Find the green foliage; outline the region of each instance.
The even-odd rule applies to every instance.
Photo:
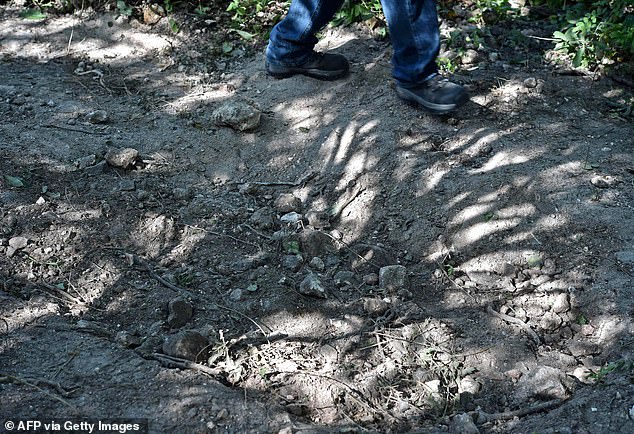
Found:
[[[554,50],[570,59],[574,67],[588,68],[610,60],[626,60],[634,57],[634,5],[631,0],[595,0],[591,1],[579,1],[566,9],[565,17],[563,17],[561,30],[554,32],[553,37],[556,43]],[[564,0],[549,0],[551,6],[564,6]]]
[[[360,0],[356,1],[350,0],[346,0],[343,5],[337,13],[332,23],[336,26],[339,25],[348,25],[355,22],[364,21],[373,18],[377,18],[384,22],[380,0]]]
[[[255,35],[262,35],[281,19],[286,12],[290,4],[290,0],[231,0],[226,10],[233,13],[232,19],[232,25],[234,29],[248,30],[244,33]],[[247,40],[244,35],[239,35]]]
[[[118,0],[116,4],[118,12],[120,15],[128,17],[132,15],[133,11],[132,7],[128,5],[125,1],[121,0]]]

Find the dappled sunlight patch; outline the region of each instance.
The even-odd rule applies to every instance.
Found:
[[[458,249],[464,249],[487,237],[494,235],[500,232],[509,230],[517,227],[525,220],[522,218],[510,218],[506,219],[497,219],[487,222],[475,223],[454,233],[451,238],[453,245]]]
[[[505,151],[500,151],[491,157],[481,168],[473,170],[474,173],[485,173],[500,169],[506,166],[525,164],[535,158],[528,155],[518,155]]]
[[[3,301],[0,313],[3,320],[2,332],[8,334],[33,324],[39,319],[51,316],[60,315],[60,306],[55,303],[39,297],[24,303],[11,303],[7,300]],[[6,349],[3,344],[0,348]]]

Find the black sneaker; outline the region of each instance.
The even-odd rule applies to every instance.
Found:
[[[445,114],[459,107],[468,101],[469,97],[465,88],[458,84],[452,82],[436,74],[425,81],[418,86],[413,88],[405,88],[397,85],[396,89],[399,97],[404,100],[409,102],[418,104],[435,114]]]
[[[285,78],[300,74],[322,80],[334,80],[345,76],[349,70],[349,65],[348,61],[344,56],[337,54],[312,52],[308,60],[303,64],[296,66],[290,66],[274,65],[266,61],[265,65],[267,73],[276,78]]]

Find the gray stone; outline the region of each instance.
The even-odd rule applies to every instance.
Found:
[[[390,265],[395,263],[395,259],[387,250],[382,247],[375,245],[361,243],[351,246],[348,258],[350,262],[350,269],[358,273],[376,273],[381,267]]]
[[[619,180],[616,177],[607,175],[601,176],[603,175],[596,175],[591,178],[591,184],[599,188],[609,188],[613,187],[618,184]]]
[[[290,224],[296,224],[300,222],[302,220],[303,216],[300,214],[296,212],[292,212],[285,214],[280,217],[280,221],[283,223]]]
[[[378,284],[379,282],[379,278],[378,274],[374,273],[368,273],[363,276],[363,280],[362,278],[364,284],[374,286]]]
[[[219,126],[228,126],[239,131],[247,131],[255,129],[259,126],[261,117],[261,111],[254,102],[243,99],[238,99],[225,102],[212,113],[212,119],[215,124]]]
[[[354,280],[355,274],[350,271],[343,270],[336,272],[333,278],[336,286],[340,287],[354,284]]]
[[[531,89],[536,87],[537,85],[537,79],[534,77],[529,77],[525,79],[523,83],[525,87]]]
[[[293,272],[298,272],[301,268],[303,263],[303,259],[301,255],[293,254],[295,255],[286,255],[282,256],[281,261],[281,265],[285,268]]]
[[[566,293],[559,293],[556,297],[553,303],[552,311],[556,313],[564,313],[569,311],[571,307],[570,302],[569,295]]]
[[[323,271],[325,268],[325,264],[323,260],[321,258],[317,257],[313,257],[308,265],[312,268],[318,271]]]
[[[452,433],[461,434],[479,434],[480,432],[473,420],[467,413],[461,413],[454,416],[451,423],[450,430]]]
[[[198,332],[191,330],[186,330],[173,335],[168,336],[163,343],[163,352],[167,355],[194,361],[202,361],[204,358],[204,350],[209,344],[208,339]]]
[[[300,212],[302,204],[300,199],[290,193],[282,193],[275,199],[274,204],[275,209],[280,213]]]
[[[303,231],[300,233],[301,251],[308,257],[324,257],[328,254],[336,251],[333,240],[326,234],[322,232],[308,229]]]
[[[562,318],[554,312],[546,312],[542,317],[539,324],[541,329],[548,331],[554,331],[558,329],[562,323]]]
[[[630,265],[634,264],[634,251],[620,251],[615,253],[616,258],[619,262]]]
[[[322,298],[326,298],[326,292],[324,287],[322,283],[316,275],[312,274],[307,275],[304,279],[300,284],[299,289],[299,293],[304,295]]]
[[[407,288],[408,284],[407,271],[405,267],[401,265],[391,265],[383,267],[379,270],[379,286],[384,289],[391,290],[389,291],[397,290],[403,288]]]
[[[173,328],[178,328],[182,327],[190,321],[193,315],[193,307],[185,298],[179,297],[170,301],[168,305],[169,315],[167,321],[169,325]]]
[[[109,118],[108,113],[104,110],[97,110],[89,112],[86,116],[86,120],[91,123],[96,124],[103,123],[107,122]]]
[[[251,223],[262,229],[269,229],[273,227],[275,223],[275,213],[273,209],[269,207],[262,207],[254,212],[249,219]]]
[[[325,229],[330,227],[330,216],[327,212],[323,211],[308,211],[306,214],[306,218],[310,226],[316,229]]]
[[[517,270],[515,266],[507,262],[505,262],[497,265],[496,273],[502,276],[511,277],[515,276],[517,272]]]
[[[106,161],[112,166],[120,168],[126,169],[133,166],[139,154],[138,150],[131,148],[126,148],[122,149],[112,149],[107,152],[105,156]]]
[[[17,236],[10,239],[9,240],[9,246],[17,251],[26,247],[28,243],[28,239],[25,237],[21,236]]]
[[[115,336],[115,341],[122,346],[126,348],[135,348],[141,345],[141,339],[138,337],[127,331],[119,331]]]
[[[369,315],[373,317],[377,317],[383,315],[390,307],[389,303],[381,299],[369,298],[364,300],[363,308],[365,312]]]
[[[566,346],[569,351],[573,356],[578,358],[592,355],[596,355],[600,353],[600,349],[598,345],[588,341],[576,338],[566,342]]]
[[[232,290],[229,296],[229,299],[232,301],[236,301],[236,302],[241,300],[243,295],[243,291],[241,288],[237,288]]]
[[[478,60],[479,55],[477,51],[473,49],[468,49],[461,57],[461,63],[465,65],[475,64]]]
[[[524,403],[530,399],[535,398],[547,400],[550,399],[565,399],[569,397],[571,388],[573,384],[571,379],[569,379],[563,371],[552,367],[544,366],[540,366],[531,372],[524,375],[517,381],[514,393],[514,398],[520,403]]]

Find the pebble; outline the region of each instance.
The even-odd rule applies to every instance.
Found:
[[[322,271],[325,269],[325,265],[323,260],[321,258],[317,257],[313,257],[308,265],[312,268],[318,271]]]
[[[454,433],[467,434],[479,434],[480,432],[473,420],[471,416],[466,413],[461,413],[454,416],[451,422],[450,431]]]
[[[293,211],[289,213],[285,214],[280,217],[280,221],[283,223],[290,224],[295,224],[299,223],[302,219],[303,218],[302,214]]]
[[[330,227],[330,217],[328,213],[324,211],[309,211],[305,214],[309,225],[316,229],[324,229]]]
[[[354,281],[355,274],[350,271],[342,270],[337,272],[334,276],[333,280],[334,280],[336,286],[341,287],[349,285],[353,285]]]
[[[282,256],[281,261],[281,265],[285,268],[293,272],[298,272],[301,268],[303,263],[303,259],[301,255],[293,254],[295,255],[286,255]]]
[[[391,265],[387,266],[381,267],[379,271],[379,287],[392,291],[408,287],[407,271],[405,267],[401,265]]]
[[[598,188],[609,188],[615,186],[618,182],[618,178],[612,176],[606,175],[596,175],[591,178],[591,184]]]
[[[566,342],[566,347],[570,353],[575,357],[583,357],[591,355],[595,355],[600,353],[600,349],[597,344],[580,339],[573,339]]]
[[[274,210],[270,207],[262,207],[257,210],[253,213],[249,219],[253,224],[261,229],[268,229],[272,228],[275,224],[275,214]]]
[[[307,275],[300,284],[298,290],[300,294],[321,298],[326,298],[326,292],[324,287],[320,279],[316,275],[312,274]]]
[[[540,366],[521,377],[516,384],[514,394],[515,399],[520,402],[526,402],[531,398],[548,397],[548,399],[566,399],[569,395],[569,391],[572,383],[565,373],[559,369],[546,366]]]
[[[372,317],[377,317],[383,315],[390,307],[389,303],[384,300],[372,298],[368,298],[364,300],[363,308],[365,312]]]
[[[461,57],[461,63],[465,65],[468,65],[473,64],[477,62],[479,56],[477,51],[473,49],[468,49]]]
[[[616,259],[620,262],[624,264],[633,265],[634,263],[634,251],[620,251],[615,253]]]
[[[112,166],[121,168],[126,169],[133,166],[139,154],[138,150],[131,148],[126,148],[122,149],[112,149],[107,152],[105,156],[106,161]]]
[[[163,343],[163,352],[168,355],[194,361],[203,359],[201,352],[209,345],[208,339],[198,332],[191,330],[186,330],[173,335],[168,336]]]
[[[187,300],[182,297],[178,297],[169,301],[168,307],[169,315],[167,321],[169,325],[173,328],[179,328],[184,326],[192,318],[193,314],[193,307]]]
[[[282,193],[275,199],[274,204],[274,208],[280,213],[286,213],[297,212],[301,211],[302,202],[299,198],[290,193]]]
[[[327,257],[325,256],[336,251],[333,241],[328,235],[320,231],[312,230],[308,229],[300,232],[301,250],[308,257]]]
[[[119,331],[115,336],[115,342],[126,348],[134,348],[140,346],[141,342],[140,338],[127,331]]]
[[[237,288],[232,290],[229,296],[229,299],[236,302],[241,300],[243,295],[243,291],[241,288]]]
[[[107,112],[104,110],[97,110],[89,112],[86,116],[86,120],[91,123],[96,124],[104,123],[107,122],[109,117]]]
[[[379,282],[379,278],[378,274],[374,273],[368,273],[364,275],[363,274],[362,282],[366,284],[372,286],[376,286]]]
[[[495,271],[496,271],[496,273],[502,276],[513,277],[517,272],[517,271],[516,267],[511,264],[507,262],[503,262],[505,263],[499,264],[499,265]]]
[[[490,62],[497,62],[499,59],[499,53],[495,52],[490,52],[488,56]]]
[[[260,125],[261,112],[258,106],[254,102],[242,99],[227,101],[215,110],[212,114],[212,119],[215,124],[219,126],[228,126],[239,131],[248,131],[256,129]]]
[[[545,312],[540,321],[540,328],[547,331],[554,331],[558,329],[562,323],[562,318],[557,315],[556,313],[552,312]]]
[[[559,293],[556,297],[553,303],[552,311],[556,313],[563,313],[569,311],[571,307],[570,302],[569,295],[566,293]]]
[[[537,79],[534,77],[529,77],[525,79],[523,83],[524,85],[524,87],[531,89],[536,87],[537,85]]]
[[[28,239],[25,237],[21,236],[17,236],[9,239],[9,247],[14,248],[12,249],[18,250],[22,249],[26,247],[28,243]]]

